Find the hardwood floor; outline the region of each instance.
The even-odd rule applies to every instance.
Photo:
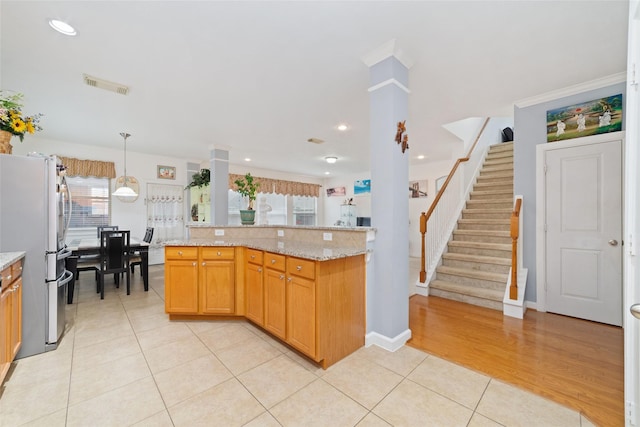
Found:
[[[503,316],[501,312],[435,297],[424,297],[415,295],[410,298],[410,327],[413,337],[407,344],[432,354],[533,392],[580,411],[598,426],[624,426],[623,332],[621,328],[549,313],[545,313],[528,310],[523,320]]]

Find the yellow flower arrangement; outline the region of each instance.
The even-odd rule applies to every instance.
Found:
[[[23,141],[25,133],[32,134],[42,129],[39,124],[40,117],[43,115],[39,113],[31,116],[23,116],[21,111],[23,94],[18,93],[10,94],[4,91],[0,91],[0,130],[6,131],[19,137],[20,141]]]

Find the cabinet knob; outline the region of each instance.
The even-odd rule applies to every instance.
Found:
[[[217,253],[217,256],[221,256],[221,252],[219,250]]]
[[[262,272],[262,268],[258,268],[258,270],[257,271],[261,273]]]
[[[276,260],[275,259],[271,259],[271,264],[275,264],[276,262]]]
[[[292,278],[290,277],[286,279],[288,280],[286,281],[291,282],[292,280]]]
[[[281,274],[279,278],[281,280],[283,280],[285,276],[282,274]]]
[[[255,255],[251,255],[250,257],[251,259],[255,259]]]
[[[9,282],[12,278],[12,275],[11,274],[7,276],[6,278]]]
[[[198,265],[196,264],[198,263],[194,262],[193,261],[192,266],[196,267]]]
[[[206,262],[202,262],[202,266],[206,266]]]
[[[299,271],[303,270],[302,269],[302,266],[298,265],[297,267],[296,265],[296,270]]]
[[[183,255],[183,252],[182,251],[178,251],[178,255],[181,256]]]

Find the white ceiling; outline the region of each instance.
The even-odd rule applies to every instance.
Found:
[[[628,1],[457,1],[387,2],[159,1],[1,1],[0,88],[25,93],[25,114],[44,112],[40,137],[96,146],[122,147],[121,131],[132,133],[127,150],[207,161],[212,146],[228,149],[231,163],[242,164],[245,157],[252,158],[251,166],[319,177],[369,170],[368,71],[362,58],[393,38],[404,54],[411,58],[409,116],[407,120],[411,165],[419,153],[428,157],[421,162],[448,159],[460,143],[441,126],[467,117],[512,116],[514,101],[625,71]],[[129,86],[130,92],[125,96],[86,86],[82,73]],[[46,22],[51,18],[65,20],[79,31],[75,38],[53,32]],[[350,124],[350,130],[341,134],[335,128],[340,121]],[[326,165],[324,156],[338,156],[337,164]],[[306,142],[312,136],[326,141],[319,145]]]

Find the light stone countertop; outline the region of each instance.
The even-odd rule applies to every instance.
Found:
[[[0,252],[0,270],[7,268],[11,265],[16,261],[22,258],[26,255],[26,252]]]
[[[300,241],[280,240],[270,238],[258,239],[244,238],[232,239],[222,237],[221,239],[200,239],[178,240],[166,242],[164,246],[241,246],[264,251],[318,261],[324,261],[365,254],[368,251],[364,248],[325,246],[319,243],[313,243]]]

